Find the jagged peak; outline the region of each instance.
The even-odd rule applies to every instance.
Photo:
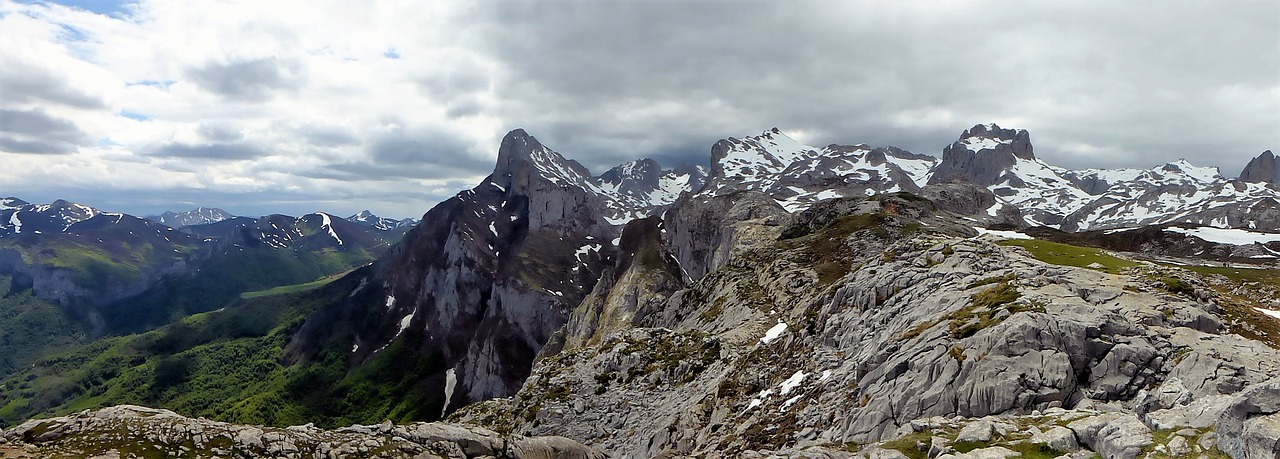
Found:
[[[570,183],[579,183],[590,179],[591,175],[589,170],[576,161],[565,158],[557,152],[543,145],[535,138],[522,129],[517,128],[509,132],[503,139],[493,173],[489,181],[498,186],[508,190],[515,186],[520,187],[527,186],[530,178],[537,176],[556,182],[566,181]]]
[[[1255,182],[1280,183],[1280,160],[1268,149],[1256,157],[1250,160],[1239,176],[1239,180],[1246,182]]]

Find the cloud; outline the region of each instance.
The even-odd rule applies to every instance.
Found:
[[[158,147],[149,153],[149,156],[158,157],[221,160],[246,160],[259,158],[268,154],[265,150],[254,145],[243,143],[221,143],[195,144],[173,143]]]
[[[376,2],[139,1],[105,15],[59,5],[0,2],[0,107],[51,129],[0,132],[0,151],[52,153],[37,164],[24,155],[0,155],[0,181],[15,193],[58,185],[112,190],[117,203],[131,196],[215,197],[281,205],[275,212],[313,211],[320,202],[402,216],[421,215],[432,199],[444,198],[490,172],[502,134],[519,127],[596,172],[647,155],[668,165],[708,162],[710,146],[721,137],[754,135],[775,126],[811,145],[869,143],[936,155],[972,124],[989,122],[1030,130],[1038,157],[1066,167],[1148,167],[1182,157],[1233,174],[1262,149],[1280,149],[1280,45],[1274,34],[1280,3],[1264,2],[1218,5],[1158,2],[884,1],[704,2],[484,2],[391,0]]]
[[[301,64],[295,60],[271,58],[255,59],[222,63],[211,62],[188,70],[187,75],[201,88],[232,100],[250,102],[260,102],[273,97],[276,92],[296,89],[300,81],[305,78]]]
[[[79,144],[86,142],[87,136],[71,121],[51,116],[42,110],[13,110],[0,108],[0,151],[37,154],[63,154],[75,152]]]

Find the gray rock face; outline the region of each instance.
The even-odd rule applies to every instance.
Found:
[[[1093,441],[1093,449],[1102,455],[1104,459],[1133,459],[1142,454],[1144,448],[1153,444],[1152,436],[1148,428],[1134,416],[1126,415],[1113,420],[1102,426]]]
[[[517,129],[505,137],[494,173],[482,184],[439,205],[426,214],[423,222],[373,265],[362,285],[340,302],[311,317],[289,350],[292,359],[305,360],[319,353],[330,338],[348,333],[355,335],[351,353],[354,361],[368,361],[399,338],[415,343],[416,352],[440,363],[425,384],[440,388],[438,398],[430,399],[443,412],[470,402],[513,394],[525,380],[535,356],[567,319],[570,311],[590,292],[607,257],[616,250],[610,242],[617,233],[601,213],[604,203],[584,185],[590,177],[585,170]]]
[[[994,124],[975,126],[965,131],[958,140],[944,149],[942,159],[935,169],[928,183],[936,184],[960,181],[988,187],[999,183],[1007,171],[1012,168],[1018,159],[1035,160],[1028,132],[1024,130],[1003,129]]]
[[[1229,404],[1218,421],[1218,448],[1237,459],[1258,459],[1280,457],[1280,379],[1245,391]]]
[[[1142,270],[1123,276],[1040,263],[1021,249],[996,245],[984,238],[969,238],[964,224],[926,203],[900,199],[830,201],[797,215],[777,233],[782,239],[729,250],[722,262],[703,263],[707,270],[653,311],[633,317],[635,327],[541,361],[515,399],[491,401],[464,409],[459,418],[489,423],[495,419],[520,419],[518,431],[571,437],[623,456],[734,454],[765,449],[876,442],[911,432],[918,420],[1028,415],[1056,411],[1071,433],[1046,420],[1038,441],[1065,452],[1080,446],[1108,457],[1134,457],[1153,442],[1147,420],[1163,429],[1188,428],[1216,411],[1197,404],[1216,403],[1280,376],[1280,351],[1187,318],[1214,314],[1213,297],[1172,296],[1152,285]],[[1017,429],[959,425],[945,438],[1001,439]],[[675,227],[668,226],[669,243],[677,243]],[[676,208],[667,213],[669,220],[687,209]]]
[[[1280,162],[1270,150],[1266,150],[1260,155],[1249,162],[1239,176],[1239,180],[1245,182],[1263,182],[1275,184],[1280,184]]]
[[[950,182],[927,185],[919,191],[919,195],[932,201],[940,208],[975,220],[982,226],[1001,226],[1024,227],[1028,225],[1019,209],[1015,206],[1000,202],[989,189],[966,182]]]
[[[170,411],[127,405],[121,405],[67,416],[30,421],[0,433],[0,437],[9,443],[34,448],[40,457],[60,458],[120,456],[122,450],[173,454],[180,450],[195,457],[217,457],[343,458],[349,457],[421,458],[494,457],[537,459],[565,458],[570,459],[598,459],[606,456],[586,446],[563,437],[531,437],[502,434],[478,427],[436,423],[359,425],[334,430],[321,430],[310,425],[279,428],[239,425],[183,417]]]
[[[776,227],[788,221],[790,217],[786,210],[765,194],[754,192],[739,192],[727,195],[711,197],[698,195],[687,199],[668,212],[663,223],[668,233],[668,246],[689,280],[700,280],[705,274],[721,266],[742,249],[770,241],[777,234],[760,234],[755,223]]]
[[[627,224],[620,239],[619,249],[613,266],[606,268],[592,291],[575,310],[564,327],[544,350],[544,354],[556,354],[563,350],[597,344],[612,334],[632,327],[640,319],[637,315],[657,308],[679,289],[685,286],[685,277],[675,259],[665,252],[662,236],[661,220],[652,217],[633,221]]]

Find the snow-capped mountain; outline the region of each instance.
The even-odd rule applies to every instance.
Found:
[[[22,234],[47,234],[71,232],[76,225],[101,215],[113,217],[124,217],[121,213],[107,213],[91,207],[59,199],[49,204],[31,204],[19,199],[10,197],[0,199],[0,237]]]
[[[400,230],[410,228],[418,224],[419,220],[412,218],[407,218],[399,220],[389,218],[379,217],[368,210],[364,210],[356,214],[348,217],[345,220],[355,223],[366,225],[382,231],[389,231]]]
[[[1002,128],[995,124],[983,124],[964,131],[957,141],[944,148],[941,160],[891,147],[847,146],[832,145],[820,149],[800,144],[775,128],[755,137],[722,139],[712,148],[712,172],[699,195],[718,196],[742,190],[761,191],[793,213],[823,199],[899,191],[935,195],[936,187],[970,184],[989,190],[996,199],[982,199],[990,205],[973,217],[1008,222],[1008,216],[1018,214],[1031,226],[1043,225],[1068,231],[1116,228],[1179,222],[1221,227],[1243,227],[1267,230],[1280,230],[1280,191],[1263,180],[1254,183],[1224,178],[1216,168],[1196,166],[1182,160],[1148,169],[1091,169],[1075,171],[1051,165],[1035,157],[1028,131]],[[1263,153],[1241,176],[1259,177],[1268,171],[1269,155]]]
[[[179,228],[196,225],[202,225],[215,223],[235,217],[235,216],[219,208],[213,208],[199,207],[189,211],[177,212],[169,211],[157,216],[146,217],[146,219],[168,226],[175,228]]]
[[[861,196],[899,191],[916,192],[928,181],[931,169],[939,162],[936,158],[916,154],[893,147],[872,148],[864,144],[850,146],[832,145],[821,148],[803,145],[774,128],[757,136],[740,139],[730,138],[718,141],[712,148],[712,173],[699,195],[718,196],[745,190],[762,192],[772,197],[790,211],[798,211],[819,200],[844,196]]]
[[[392,235],[368,225],[357,223],[323,212],[316,212],[297,217],[275,214],[257,218],[237,217],[210,224],[185,227],[182,231],[208,238],[218,238],[230,244],[237,244],[250,247],[264,246],[279,249],[297,249],[312,250],[326,248],[345,250],[356,248],[368,249],[385,246],[398,239],[399,234]]]
[[[652,214],[654,209],[671,204],[683,193],[696,191],[702,187],[707,175],[706,167],[693,165],[685,165],[672,170],[663,170],[658,162],[652,159],[644,158],[619,165],[600,175],[592,178],[591,183],[613,204],[629,210],[622,214],[611,218],[615,220],[628,220]]]
[[[959,140],[946,148],[941,162],[933,172],[930,183],[967,182],[987,187],[998,197],[998,205],[1018,207],[1029,224],[1048,226],[1070,231],[1117,228],[1178,222],[1223,227],[1243,227],[1263,229],[1280,229],[1280,209],[1277,202],[1277,190],[1258,183],[1247,183],[1226,179],[1216,168],[1195,166],[1184,159],[1149,169],[1091,169],[1074,171],[1050,165],[1035,157],[1027,131],[1001,128],[994,124],[975,126],[962,134]]]
[[[527,154],[517,158],[499,158],[499,166],[520,168],[526,164],[534,169],[532,173],[547,180],[552,186],[573,187],[580,189],[593,199],[598,199],[601,203],[598,210],[609,224],[620,225],[634,219],[650,216],[662,208],[674,202],[682,193],[696,191],[704,186],[705,169],[698,166],[686,166],[672,170],[662,170],[656,161],[648,159],[634,161],[618,166],[599,176],[592,176],[590,171],[575,160],[567,159],[557,152],[539,143],[529,150]],[[519,133],[514,139],[532,139],[518,129]],[[493,186],[504,188],[496,181],[490,180]]]

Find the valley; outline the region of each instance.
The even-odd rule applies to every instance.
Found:
[[[1260,457],[1275,446],[1280,370],[1280,236],[1280,192],[1274,182],[1224,178],[1217,170],[1177,162],[1146,169],[1068,171],[1035,158],[1028,132],[986,124],[967,130],[937,158],[892,147],[802,145],[775,128],[755,137],[722,139],[711,147],[711,165],[664,169],[653,159],[628,162],[598,176],[518,129],[503,139],[492,174],[426,212],[420,223],[381,219],[372,214],[236,217],[204,209],[161,217],[179,227],[62,202],[43,207],[6,199],[0,232],[6,290],[0,313],[12,350],[0,368],[0,419],[8,441],[42,451],[74,451],[120,416],[186,423],[192,418],[285,431],[264,444],[225,444],[217,451],[259,455],[288,443],[301,458],[294,426],[406,440],[408,430],[461,425],[513,445],[526,439],[561,438],[613,457],[982,457],[1007,451],[1027,457]],[[162,451],[189,440],[145,435],[135,440]],[[52,416],[63,426],[46,436],[39,420]],[[374,457],[382,450],[372,447],[350,455]],[[396,455],[426,452],[407,445]]]

